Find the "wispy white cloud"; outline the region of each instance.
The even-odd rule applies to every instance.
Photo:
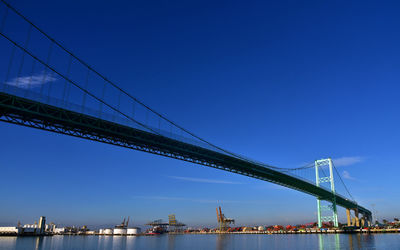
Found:
[[[17,77],[5,83],[9,85],[25,89],[38,87],[42,85],[47,83],[54,82],[58,79],[57,78],[48,73],[42,72],[41,73],[30,76],[25,76]]]
[[[189,202],[206,203],[222,203],[220,202],[227,203],[238,203],[241,201],[227,200],[219,200],[201,199],[191,198],[181,197],[161,196],[134,196],[131,198],[142,199],[156,200],[173,201],[185,201]]]
[[[194,182],[208,183],[221,184],[243,184],[239,182],[226,181],[226,180],[211,179],[197,178],[189,177],[173,176],[169,176],[167,177],[179,180]]]
[[[351,165],[364,161],[364,157],[356,156],[352,157],[344,157],[333,159],[335,166],[347,166]]]
[[[224,200],[210,199],[190,198],[184,197],[164,196],[153,196],[149,195],[151,196],[130,196],[134,199],[156,200],[163,201],[180,201],[185,202],[204,203],[221,204],[226,203],[230,203],[249,204],[259,204],[270,205],[277,204],[273,201],[269,200]]]
[[[350,180],[355,180],[355,178],[351,176],[349,172],[347,171],[343,171],[342,174],[343,178]]]

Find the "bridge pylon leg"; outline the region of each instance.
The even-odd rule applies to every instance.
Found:
[[[321,213],[321,206],[320,202],[321,202],[320,198],[317,198],[317,203],[318,223],[318,227],[321,228],[322,226],[323,219],[325,220],[332,221],[334,225],[334,227],[338,227],[338,219],[336,202],[335,195],[335,187],[334,182],[333,167],[332,158],[327,159],[315,160],[316,185],[319,187],[321,183],[328,182],[330,182],[330,184],[332,195],[332,206],[330,206],[331,211],[332,209],[333,215],[331,216],[322,216]],[[324,166],[328,166],[329,168],[329,177],[326,176],[321,178],[319,176],[319,168]]]
[[[317,198],[317,213],[318,227],[320,228],[322,227],[321,214],[321,202],[319,198]],[[315,164],[316,178],[316,183],[318,187],[319,185],[319,175],[318,166],[316,162]]]
[[[318,221],[318,227],[320,228],[322,227],[321,212],[321,204],[320,204],[321,202],[319,198],[317,198],[317,213],[318,219],[317,217]]]

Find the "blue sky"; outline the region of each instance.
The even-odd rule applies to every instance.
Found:
[[[280,167],[298,167],[319,158],[332,157],[354,197],[361,204],[377,211],[379,219],[399,217],[399,192],[396,185],[400,171],[397,159],[400,141],[398,108],[400,103],[399,92],[400,43],[398,3],[394,1],[250,1],[112,1],[37,1],[9,1],[35,23],[124,89],[187,129],[228,150]],[[246,177],[154,155],[9,124],[0,123],[1,174],[0,179],[0,223],[31,222],[44,214],[52,221],[65,224],[116,224],[128,215],[138,224],[175,213],[178,219],[191,225],[215,225],[215,207],[221,205],[226,215],[235,218],[238,224],[280,224],[316,221],[316,199],[298,192]],[[341,210],[341,222],[345,218]]]

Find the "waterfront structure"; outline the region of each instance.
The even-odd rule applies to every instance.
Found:
[[[12,20],[19,19],[15,24],[19,25],[18,21],[29,26],[30,29],[16,27],[2,29],[1,38],[9,46],[11,53],[5,53],[0,59],[3,65],[8,65],[6,80],[0,82],[0,120],[6,122],[40,129],[142,151],[198,164],[251,177],[281,185],[317,197],[319,201],[325,200],[355,212],[355,219],[353,223],[358,226],[371,221],[371,211],[356,202],[320,186],[313,182],[301,179],[291,173],[290,169],[280,168],[251,160],[223,149],[197,136],[158,113],[122,89],[72,53],[27,19],[3,0],[1,4],[8,12],[10,16],[5,16],[2,23],[8,25],[7,18]],[[88,84],[89,78],[77,82],[73,76],[61,72],[70,72],[62,67],[63,63],[55,63],[45,59],[33,52],[35,48],[26,44],[21,44],[18,36],[26,35],[24,30],[33,30],[38,33],[37,39],[43,39],[49,43],[50,48],[56,47],[65,58],[70,58],[69,69],[72,60],[87,75],[95,75],[99,81],[92,90]],[[22,68],[23,63],[30,63],[41,66],[48,72],[63,80],[65,84],[43,84],[40,89],[33,86],[20,87],[16,84],[10,84],[8,80],[13,79],[18,79],[20,72],[9,70],[13,68]],[[131,109],[140,109],[146,113],[145,120],[139,119]],[[104,96],[106,88],[115,92],[114,99],[109,98],[105,100]],[[15,49],[22,53],[21,61],[13,57]],[[102,95],[96,92],[102,84]],[[29,41],[37,46],[41,41]],[[148,124],[148,120],[154,120],[155,124]],[[70,96],[71,88],[76,95]],[[21,32],[11,32],[14,30],[21,30]],[[9,47],[4,46],[4,51]],[[156,119],[148,119],[149,116]],[[361,222],[358,215],[361,214]]]
[[[39,220],[39,225],[38,230],[39,228],[38,234],[42,235],[44,232],[45,231],[46,219],[44,216],[41,216]]]
[[[181,231],[184,226],[186,226],[185,224],[178,221],[177,220],[175,214],[172,214],[168,215],[168,217],[169,222],[168,223],[169,231],[177,232]]]
[[[113,231],[113,235],[126,235],[127,233],[127,229],[125,228],[114,228]]]
[[[36,221],[34,224],[25,224],[22,226],[18,221],[18,225],[15,227],[0,227],[0,234],[15,235],[46,235],[56,233],[61,233],[59,228],[56,228],[55,224],[54,223],[48,224],[46,224],[46,218],[42,215],[39,219],[39,225]],[[63,229],[62,234],[64,231]]]
[[[99,229],[98,234],[101,235],[117,235],[121,236],[132,235],[136,235],[140,234],[141,231],[140,228],[136,227],[132,227],[130,228],[128,227],[130,218],[128,216],[128,220],[124,219],[122,223],[115,226],[114,229],[109,228],[103,229]]]
[[[230,218],[226,218],[224,214],[222,212],[221,207],[217,208],[216,209],[217,217],[217,221],[219,225],[219,231],[222,232],[227,230],[229,228],[227,228],[230,224],[234,224],[235,222],[235,220]]]
[[[124,218],[123,222],[120,224],[115,226],[115,228],[113,230],[113,234],[116,235],[126,235],[127,233],[127,229],[129,222],[129,216],[127,222],[125,218]]]
[[[17,235],[21,234],[22,230],[22,228],[20,227],[12,227],[6,226],[8,227],[0,227],[0,235],[3,234],[15,234]]]
[[[64,234],[66,232],[66,228],[64,227],[60,228],[54,228],[54,234]]]
[[[149,234],[161,234],[167,232],[167,230],[169,223],[166,223],[161,220],[163,219],[159,219],[154,221],[144,224],[151,227],[151,229],[146,232]]]
[[[127,228],[127,233],[125,234],[130,235],[137,235],[141,233],[141,229],[138,227],[133,227],[131,228]]]
[[[109,228],[103,229],[99,229],[97,234],[102,235],[117,235],[122,236],[133,235],[137,235],[141,234],[141,229],[138,227],[131,227],[129,228],[115,228],[113,229]],[[91,233],[85,233],[88,234],[93,234]],[[92,233],[95,234],[96,234],[96,232]],[[92,232],[91,230],[90,232]]]
[[[104,229],[103,232],[104,235],[113,235],[113,229],[107,228],[108,229]]]
[[[97,234],[100,235],[107,235],[112,236],[110,235],[121,236],[132,236],[141,234],[141,229],[138,227],[132,227],[128,228],[115,228],[113,229],[109,228],[103,229],[99,229]],[[96,234],[96,232],[94,232],[92,233],[85,233],[88,234]],[[91,232],[93,231],[89,231]]]

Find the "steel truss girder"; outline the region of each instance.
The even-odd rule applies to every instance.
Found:
[[[5,93],[0,92],[0,120],[11,123],[91,140],[132,149],[164,156],[223,170],[270,182],[277,184],[309,194],[328,201],[332,200],[332,193],[328,190],[316,186],[312,183],[260,165],[197,146],[116,123],[49,105],[37,102]],[[335,197],[338,205],[348,208],[357,208],[361,213],[370,214],[370,211],[360,206],[356,203],[336,194]]]

